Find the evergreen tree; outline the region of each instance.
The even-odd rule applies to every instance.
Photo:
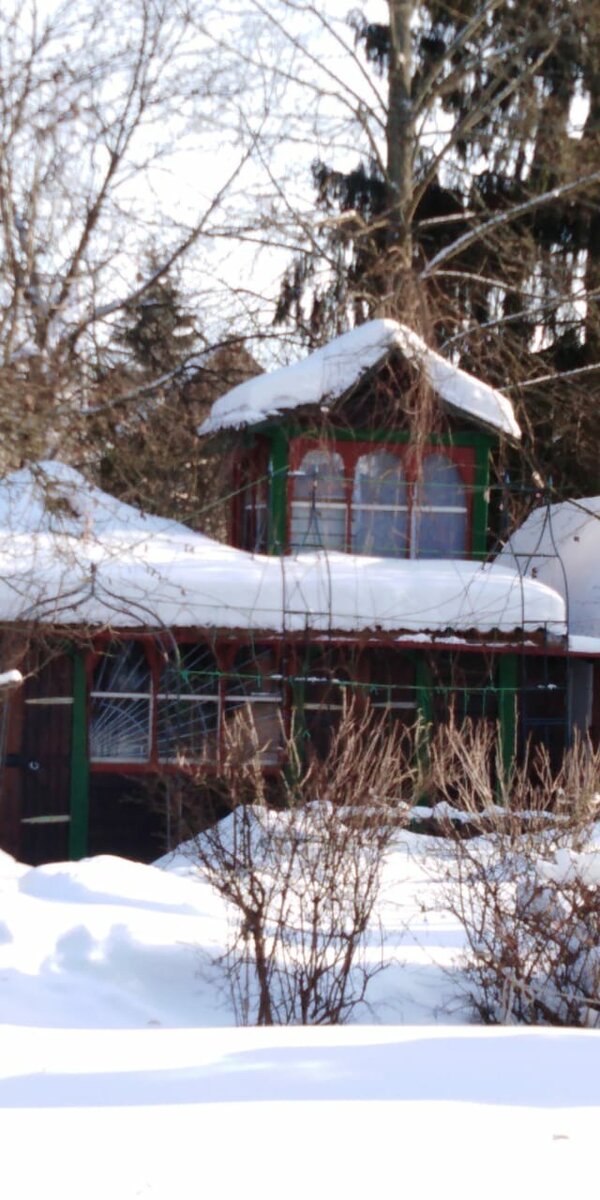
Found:
[[[225,508],[217,502],[227,470],[221,459],[202,444],[195,431],[218,395],[259,370],[239,340],[202,354],[202,340],[176,282],[168,274],[159,279],[125,310],[125,319],[118,324],[109,351],[109,363],[99,389],[111,399],[99,413],[90,432],[92,443],[103,448],[95,469],[100,486],[112,494],[147,511],[174,518],[217,537],[226,538]]]
[[[132,363],[150,376],[156,377],[175,372],[184,365],[199,344],[193,315],[185,310],[178,288],[168,274],[157,279],[139,298],[125,306],[122,319],[117,329],[115,341],[125,348]],[[157,267],[157,260],[153,258],[148,265],[148,272],[151,276]]]
[[[463,0],[451,6],[438,1],[388,0],[389,21],[371,24],[360,13],[351,17],[358,50],[386,84],[385,149],[342,171],[322,160],[314,163],[313,174],[323,231],[286,271],[275,320],[295,323],[310,344],[317,344],[341,329],[377,314],[405,320],[465,366],[500,387],[510,386],[527,430],[530,462],[564,488],[597,491],[596,408],[600,355],[598,296],[600,292],[600,65],[599,14],[594,0],[552,0],[523,7],[501,0]],[[589,110],[581,131],[572,126],[576,101]],[[552,444],[546,436],[550,419],[554,423]]]

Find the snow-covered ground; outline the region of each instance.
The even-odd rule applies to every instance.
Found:
[[[404,833],[388,863],[381,909],[389,968],[372,981],[368,1004],[356,1025],[340,1028],[236,1029],[211,958],[225,942],[227,927],[223,906],[185,857],[158,868],[107,857],[31,869],[0,854],[0,1136],[3,1194],[12,1200],[36,1200],[40,1197],[180,1200],[214,1194],[224,1197],[399,1197],[408,1191],[416,1197],[561,1197],[595,1190],[600,1089],[600,1032],[479,1028],[471,1025],[455,965],[462,943],[460,927],[435,901],[448,850],[443,842]]]

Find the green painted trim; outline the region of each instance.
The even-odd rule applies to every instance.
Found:
[[[271,446],[270,463],[272,474],[270,490],[268,552],[272,554],[281,554],[287,550],[289,443],[295,436],[309,439],[321,437],[323,432],[311,427],[304,428],[291,422],[284,425],[280,423],[263,427],[262,433],[269,438]],[[429,444],[475,449],[473,489],[471,558],[483,560],[487,555],[490,476],[490,459],[498,440],[493,435],[480,431],[433,433],[428,439]],[[332,434],[335,440],[350,442],[370,442],[376,444],[409,444],[411,431],[384,431],[336,429]]]
[[[327,436],[332,440],[356,442],[395,443],[406,444],[411,440],[411,430],[366,429],[360,428],[354,429],[327,426]],[[468,431],[449,431],[442,433],[432,433],[428,435],[427,442],[432,445],[451,445],[457,447],[485,447],[487,452],[497,444],[497,439],[491,434],[477,430]],[[310,439],[319,439],[323,437],[323,428],[304,425],[291,421],[284,424],[271,425],[262,429],[262,433],[268,433],[271,439],[276,432],[285,431],[285,435],[288,440],[299,437]]]
[[[69,856],[73,861],[85,856],[87,852],[89,808],[89,766],[87,750],[87,692],[84,653],[78,650],[73,650],[73,708],[71,758]]]
[[[417,706],[420,718],[425,726],[430,726],[433,719],[433,706],[432,677],[430,665],[428,659],[424,653],[417,653],[415,665],[415,679]]]
[[[472,557],[476,559],[485,559],[487,551],[489,516],[490,460],[495,439],[486,435],[478,434],[475,443],[475,464],[472,517]]]
[[[518,679],[518,660],[515,654],[499,655],[498,666],[500,744],[502,765],[506,777],[509,773],[514,762],[516,751]]]
[[[270,491],[268,550],[270,554],[281,554],[285,552],[287,540],[287,506],[288,454],[289,448],[287,433],[281,427],[274,427],[270,433],[271,447],[270,463],[272,472]]]

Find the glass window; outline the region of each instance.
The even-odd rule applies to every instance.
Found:
[[[408,501],[407,486],[402,466],[397,456],[389,452],[381,451],[362,455],[358,460],[355,473],[352,500],[352,550],[357,553],[394,557],[406,556],[408,545]]]
[[[324,654],[314,658],[304,676],[303,717],[309,748],[319,758],[324,759],[330,751],[333,738],[338,727],[344,710],[345,699],[350,695],[347,685],[349,681],[349,672],[336,661],[337,655]]]
[[[169,654],[162,667],[157,700],[157,745],[159,761],[197,761],[203,758],[215,759],[218,747],[219,719],[219,675],[216,660],[210,648],[204,645],[180,645]]]
[[[425,558],[456,558],[465,556],[467,550],[468,518],[465,489],[458,466],[442,453],[433,453],[424,459],[420,478],[416,481],[412,518],[411,543],[413,556]]]
[[[443,652],[435,656],[433,710],[435,721],[440,724],[447,722],[451,715],[459,725],[467,719],[473,722],[485,720],[495,722],[498,716],[498,693],[495,680],[496,670],[493,662],[483,655]]]
[[[91,698],[90,725],[90,757],[92,761],[137,762],[147,761],[150,756],[151,736],[151,679],[149,666],[143,644],[133,641],[110,646],[102,655],[95,668]]]
[[[275,654],[272,647],[243,647],[236,655],[232,673],[228,676],[226,705],[228,715],[237,715],[248,719],[253,727],[253,735],[249,740],[248,750],[250,754],[257,745],[261,760],[265,764],[279,763],[282,740],[282,727],[281,706],[282,698],[281,677],[276,668]]]
[[[343,460],[338,453],[317,449],[307,452],[293,478],[290,531],[290,548],[292,552],[318,548],[324,548],[343,551],[346,546],[346,492]]]
[[[396,651],[374,649],[368,652],[367,658],[370,681],[367,693],[370,705],[392,721],[411,726],[417,720],[417,699],[414,662],[411,658]]]

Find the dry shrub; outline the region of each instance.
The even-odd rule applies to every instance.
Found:
[[[229,945],[221,960],[239,1023],[264,1024],[332,1024],[346,1021],[365,997],[368,981],[382,969],[382,933],[373,928],[373,915],[380,888],[384,857],[397,828],[405,824],[420,769],[409,749],[405,732],[387,728],[381,717],[348,704],[325,760],[302,763],[294,737],[286,740],[287,769],[281,777],[275,809],[261,761],[261,750],[249,713],[239,716],[227,729],[224,767],[214,786],[231,811],[228,817],[196,837],[191,845],[195,861],[229,906],[232,919]]]
[[[600,749],[595,750],[587,740],[576,738],[572,746],[564,755],[558,769],[553,768],[550,752],[544,745],[528,748],[522,761],[505,762],[499,727],[492,722],[465,720],[460,726],[452,719],[436,729],[427,745],[427,769],[423,774],[423,793],[432,804],[432,816],[443,832],[450,823],[468,833],[502,830],[508,835],[519,837],[524,830],[547,830],[550,824],[566,825],[572,838],[580,828],[585,835],[600,787]]]
[[[462,811],[486,822],[487,836],[468,839],[446,818],[445,829],[454,839],[455,852],[444,888],[443,902],[459,920],[465,933],[467,948],[462,966],[473,1008],[483,1022],[590,1026],[600,1026],[600,850],[594,840],[600,808],[600,752],[580,740],[565,755],[559,771],[552,773],[548,753],[539,749],[523,767],[513,767],[506,777],[499,776],[498,786],[505,803],[501,808],[491,803],[484,770],[489,742],[482,733],[476,751],[468,739],[462,745],[457,730],[448,732],[447,787],[459,800]],[[445,761],[439,748],[436,770],[439,781]]]

